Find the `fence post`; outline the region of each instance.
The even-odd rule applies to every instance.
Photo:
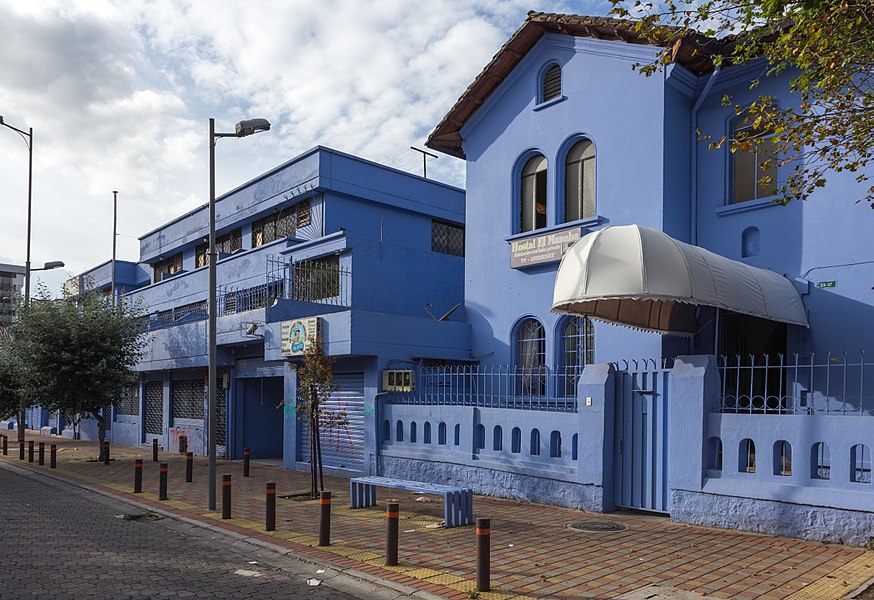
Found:
[[[250,477],[250,452],[249,448],[243,448],[243,477]]]
[[[34,441],[29,439],[28,444],[28,460],[29,464],[34,462]]]
[[[480,592],[486,592],[490,591],[490,518],[477,518],[476,523],[476,590]]]
[[[319,534],[319,539],[318,546],[330,546],[330,530],[331,508],[331,491],[321,491],[320,496],[320,511]]]
[[[38,463],[41,467],[45,465],[45,442],[39,442],[38,447]]]
[[[387,504],[386,521],[386,553],[385,564],[389,566],[394,566],[398,565],[399,524],[399,503],[395,502],[391,502]]]
[[[276,528],[275,522],[276,518],[276,482],[266,482],[266,510],[265,527],[267,531],[274,531]]]
[[[160,475],[159,486],[159,500],[167,500],[168,498],[167,494],[168,480],[168,463],[160,463],[159,470]]]
[[[227,474],[223,475],[222,488],[222,519],[231,519],[231,503],[232,499],[231,495],[232,487],[231,475]]]
[[[57,465],[57,444],[50,444],[50,468],[55,469]]]
[[[186,482],[190,484],[193,480],[193,452],[186,452]]]
[[[133,493],[142,493],[142,479],[143,459],[135,459],[134,488]]]
[[[158,462],[158,442],[157,438],[153,438],[152,443],[152,457],[153,462]]]

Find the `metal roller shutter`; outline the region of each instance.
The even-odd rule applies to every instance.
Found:
[[[360,472],[364,471],[365,422],[364,415],[364,373],[334,373],[335,390],[326,404],[326,409],[334,414],[345,412],[348,423],[346,427],[337,430],[329,431],[323,428],[321,435],[322,458],[324,467],[339,468]],[[305,420],[300,422],[300,434],[298,438],[300,460],[309,463],[309,434],[308,425]]]

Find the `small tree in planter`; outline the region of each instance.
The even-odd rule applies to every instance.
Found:
[[[336,430],[339,439],[339,431],[348,429],[348,417],[345,410],[332,410],[326,404],[335,388],[333,380],[333,360],[325,353],[322,338],[318,336],[315,341],[304,349],[302,363],[297,372],[299,388],[297,404],[298,417],[308,423],[311,475],[311,495],[315,498],[320,490],[324,490],[321,444],[321,432],[326,430],[331,438]]]

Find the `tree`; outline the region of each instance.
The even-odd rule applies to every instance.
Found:
[[[13,358],[12,351],[12,340],[0,342],[0,420],[4,420],[20,411],[21,403],[20,385],[18,367]]]
[[[299,417],[308,423],[311,473],[311,496],[316,497],[319,490],[324,490],[322,454],[321,453],[321,433],[326,430],[331,437],[337,431],[339,440],[339,431],[348,429],[348,417],[345,410],[330,410],[326,404],[335,388],[333,381],[333,360],[325,353],[322,339],[319,335],[313,343],[304,349],[302,364],[297,370],[298,380],[298,391],[297,409]]]
[[[113,302],[111,298],[92,290],[78,296],[52,300],[45,287],[41,286],[31,304],[20,311],[12,349],[13,357],[20,366],[19,371],[21,390],[30,403],[43,405],[49,410],[59,410],[67,414],[88,414],[98,422],[99,460],[102,460],[106,426],[106,409],[110,408],[124,388],[136,383],[136,375],[132,370],[141,355],[145,342],[138,317],[139,308],[124,301]]]
[[[788,175],[779,187],[783,202],[808,199],[817,188],[825,187],[830,172],[854,172],[859,183],[870,180],[863,170],[871,161],[874,134],[874,4],[869,0],[668,0],[657,7],[639,0],[611,0],[615,16],[637,18],[635,27],[644,38],[665,48],[656,61],[640,68],[648,76],[670,61],[681,43],[697,44],[699,51],[710,55],[715,66],[763,61],[761,76],[751,80],[750,89],[756,89],[763,78],[788,75],[793,102],[784,104],[764,93],[748,104],[735,104],[730,96],[723,97],[723,104],[734,108],[752,127],[732,136],[700,134],[703,139],[710,139],[711,150],[728,144],[731,152],[751,152],[766,140],[777,148],[775,162]],[[863,199],[874,208],[874,184],[865,190]],[[771,185],[770,175],[762,178],[762,185]],[[764,164],[764,172],[774,165]]]

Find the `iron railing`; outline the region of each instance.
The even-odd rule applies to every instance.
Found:
[[[772,414],[817,414],[874,416],[874,364],[861,352],[858,359],[852,359],[845,353],[839,355],[803,356],[796,354],[789,358],[783,355],[745,356],[721,356],[716,360],[721,379],[721,391],[717,410],[728,413]]]
[[[516,366],[494,365],[484,366],[467,366],[424,367],[414,370],[415,392],[391,392],[388,396],[389,403],[404,404],[463,406],[568,412],[577,411],[576,384],[583,366],[529,368]]]
[[[218,306],[217,316],[224,316],[269,307],[276,298],[282,298],[284,294],[284,286],[282,281],[273,281],[253,287],[237,289],[227,287],[220,287],[217,292]]]
[[[338,256],[330,256],[317,259],[291,262],[285,257],[268,257],[267,278],[270,283],[280,285],[284,293],[284,299],[340,306],[351,306],[351,269],[339,264]]]

